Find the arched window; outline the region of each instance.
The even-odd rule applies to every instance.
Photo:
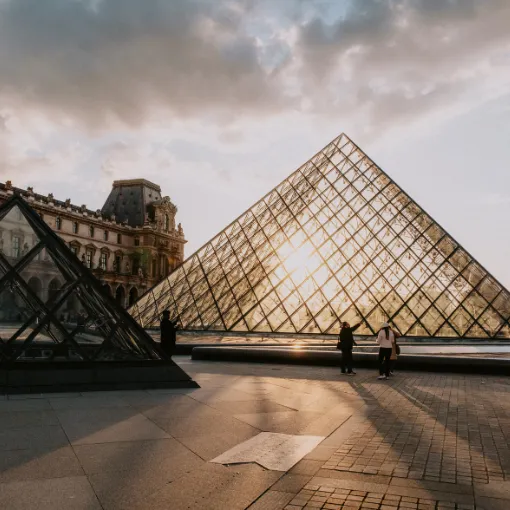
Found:
[[[31,289],[37,296],[37,297],[41,299],[42,297],[42,284],[39,278],[35,277],[33,277],[28,280],[28,285]]]
[[[138,290],[134,287],[130,290],[129,295],[129,306],[131,306],[135,304],[138,298]]]
[[[56,228],[57,230],[61,230],[62,222],[61,218],[58,216],[57,215],[55,222]]]
[[[94,237],[95,229],[94,231],[94,226],[90,225],[89,228],[89,233],[90,237]]]
[[[52,299],[56,295],[58,291],[62,286],[62,284],[58,281],[59,280],[55,278],[50,281],[50,282],[48,286],[48,299]]]
[[[116,290],[115,297],[116,301],[122,306],[126,305],[125,304],[125,292],[124,288],[120,285],[118,286]]]

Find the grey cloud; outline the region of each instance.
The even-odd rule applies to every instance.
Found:
[[[286,101],[279,88],[271,86],[271,79],[259,62],[255,38],[248,35],[240,28],[244,4],[236,2],[211,2],[204,0],[96,0],[0,0],[0,96],[25,107],[43,107],[94,123],[100,123],[111,118],[118,118],[129,123],[138,123],[155,108],[162,106],[179,115],[188,115],[212,108],[227,107],[241,114],[246,110],[262,112],[277,108]]]
[[[359,0],[351,3],[344,16],[329,24],[317,16],[301,25],[298,45],[302,56],[302,69],[308,71],[309,78],[303,80],[303,93],[313,97],[320,85],[320,96],[315,104],[330,111],[336,106],[346,114],[364,113],[374,129],[385,123],[393,123],[433,111],[455,101],[484,78],[473,70],[492,54],[500,52],[510,44],[508,25],[510,18],[510,4],[503,0]],[[331,102],[331,95],[336,96],[336,102]],[[329,89],[330,95],[323,93]]]
[[[43,110],[49,118],[59,115],[78,119],[94,128],[117,119],[134,126],[152,118],[198,117],[224,124],[244,115],[267,115],[300,108],[302,103],[314,113],[364,117],[374,128],[383,123],[394,122],[440,108],[473,86],[480,76],[470,75],[474,63],[487,57],[499,62],[493,50],[510,44],[510,5],[507,0],[352,0],[344,2],[305,0],[0,0],[0,100],[14,108]],[[297,41],[285,31],[297,31]]]

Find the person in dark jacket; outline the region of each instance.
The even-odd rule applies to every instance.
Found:
[[[341,328],[337,348],[342,351],[341,368],[342,374],[345,374],[347,369],[347,375],[355,375],[356,373],[353,369],[353,361],[352,350],[354,345],[356,345],[354,340],[353,333],[361,324],[361,322],[351,327],[348,322],[343,322]]]
[[[175,352],[177,328],[177,321],[172,321],[170,318],[170,312],[167,310],[165,310],[162,315],[163,315],[160,325],[161,339],[161,347],[166,354],[171,357]]]

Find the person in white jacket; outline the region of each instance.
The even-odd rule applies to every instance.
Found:
[[[379,375],[378,379],[384,380],[389,378],[390,372],[390,362],[393,346],[395,342],[395,335],[388,323],[383,323],[377,337],[377,342],[380,346],[379,353]]]

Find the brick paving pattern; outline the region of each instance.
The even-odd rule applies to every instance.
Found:
[[[396,379],[377,384],[367,378],[351,383],[368,404],[368,411],[356,430],[324,465],[326,469],[413,479],[465,484],[510,480],[510,402],[508,398],[508,379],[477,376],[416,375],[410,376],[403,374]]]
[[[409,497],[364,491],[343,489],[309,484],[305,486],[285,508],[285,510],[342,510],[424,510],[485,510],[480,507],[444,501]]]
[[[356,377],[341,376],[339,368],[273,365],[194,362],[180,357],[176,358],[200,385],[201,389],[132,391],[0,396],[0,509],[17,510],[69,509],[108,510],[297,510],[312,509],[403,510],[510,510],[510,377],[406,372],[386,381],[379,381],[375,372],[361,369]],[[285,472],[266,469],[255,463],[223,465],[209,461],[263,432],[324,437],[322,442]],[[276,453],[269,447],[268,456]]]

